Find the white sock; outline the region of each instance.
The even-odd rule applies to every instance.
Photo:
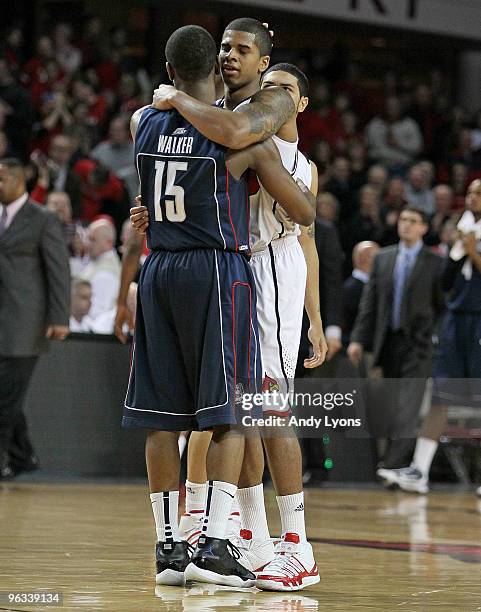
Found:
[[[237,490],[237,486],[233,484],[221,481],[208,481],[206,505],[204,520],[202,531],[206,536],[216,538],[225,539],[228,518],[230,514],[233,501]]]
[[[185,510],[187,514],[194,512],[204,512],[206,501],[207,483],[196,483],[186,480],[185,485],[186,489]]]
[[[256,485],[256,486],[238,489],[237,493],[237,497],[239,505],[242,525],[242,528],[252,532],[252,538],[256,540],[265,540],[270,538],[269,530],[267,520],[264,501],[263,484]]]
[[[413,460],[413,465],[417,467],[422,473],[425,478],[428,478],[431,465],[438,446],[438,442],[431,439],[421,437],[417,439]]]
[[[150,493],[150,497],[156,526],[157,540],[162,542],[175,541],[180,541],[178,526],[178,509],[179,491],[167,491],[163,492]]]
[[[281,527],[282,537],[286,533],[294,533],[298,535],[301,542],[306,542],[306,536],[304,510],[304,493],[300,491],[300,493],[276,497],[279,509],[281,521]]]

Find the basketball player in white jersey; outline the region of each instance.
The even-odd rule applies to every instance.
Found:
[[[252,265],[258,289],[261,294],[259,316],[264,325],[262,350],[267,389],[287,386],[289,377],[293,378],[300,336],[306,277],[306,258],[309,264],[309,281],[305,305],[311,320],[310,338],[316,350],[311,362],[304,365],[314,367],[323,361],[326,351],[319,311],[318,263],[312,229],[301,236],[306,256],[305,260],[297,239],[300,230],[261,188],[251,203],[253,207],[252,227],[254,236]],[[301,474],[301,459],[299,446],[295,437],[278,439],[274,436],[265,438],[269,464],[278,496],[283,538],[276,551],[272,551],[265,515],[261,480],[263,467],[262,450],[252,448],[240,485],[239,500],[244,528],[236,542],[243,553],[243,561],[255,570],[263,566],[274,555],[274,559],[259,575],[258,587],[276,590],[294,590],[316,583],[319,579],[311,548],[306,539]],[[276,141],[286,168],[310,185],[313,192],[317,192],[317,171],[297,150],[297,130],[295,120],[283,125]],[[285,88],[293,98],[300,113],[307,104],[307,79],[293,66],[282,65],[265,76],[264,87],[279,85]]]

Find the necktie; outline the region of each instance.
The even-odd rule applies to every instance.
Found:
[[[7,216],[7,210],[5,205],[2,206],[2,211],[0,215],[0,236],[2,235],[6,228]]]
[[[407,278],[408,278],[411,264],[411,254],[405,251],[401,254],[400,259],[396,268],[394,278],[394,290],[391,326],[393,330],[399,330],[401,327],[401,312],[404,290]]]

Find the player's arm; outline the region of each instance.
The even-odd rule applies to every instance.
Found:
[[[308,227],[315,219],[315,198],[305,185],[296,183],[285,169],[283,165],[277,148],[272,140],[267,140],[240,151],[231,151],[227,157],[229,170],[235,178],[240,178],[247,168],[254,170],[263,186],[269,193],[285,210],[294,222]]]
[[[203,135],[209,139],[230,149],[242,149],[250,145],[266,139],[276,133],[285,122],[293,116],[295,108],[293,101],[287,92],[279,87],[275,87],[259,91],[253,97],[250,103],[242,106],[234,113],[228,110],[206,104],[168,85],[162,85],[154,92],[153,107],[162,110],[174,108]]]
[[[328,348],[324,334],[320,308],[319,277],[319,259],[315,241],[315,221],[308,228],[301,227],[301,233],[299,237],[299,242],[302,248],[306,262],[307,268],[307,278],[305,296],[305,309],[309,319],[310,326],[308,332],[308,337],[313,349],[313,356],[304,360],[304,367],[309,368],[319,367],[325,360]],[[318,175],[316,166],[311,161],[311,191],[316,198],[318,187]]]
[[[134,279],[138,271],[143,244],[144,237],[136,233],[132,233],[125,246],[125,250],[122,259],[120,287],[117,299],[117,309],[115,318],[114,329],[115,334],[122,343],[126,342],[127,336],[123,331],[123,325],[126,323],[131,331],[134,325],[132,314],[127,305],[127,297],[130,285]]]
[[[135,140],[137,128],[143,111],[147,108],[149,108],[149,106],[148,105],[136,110],[131,117],[130,126],[131,133],[133,140]]]

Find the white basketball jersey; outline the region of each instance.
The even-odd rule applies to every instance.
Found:
[[[252,252],[264,250],[271,241],[290,235],[300,235],[299,225],[291,220],[286,212],[259,182],[259,189],[257,193],[250,196],[250,244]],[[312,177],[311,167],[309,161],[298,149],[298,142],[287,142],[274,135],[272,138],[278,149],[284,166],[294,179],[300,178],[309,189],[311,187]]]
[[[250,196],[250,247],[252,253],[261,251],[267,248],[271,241],[290,235],[300,235],[299,225],[292,221],[284,209],[280,206],[259,181],[259,188],[257,192]],[[298,140],[291,142],[283,140],[274,135],[272,138],[278,149],[284,166],[294,179],[300,178],[310,190],[312,181],[312,174],[310,162],[298,149]],[[240,103],[234,110],[249,103],[252,98],[248,98]],[[216,101],[216,106],[225,106],[225,98]]]

